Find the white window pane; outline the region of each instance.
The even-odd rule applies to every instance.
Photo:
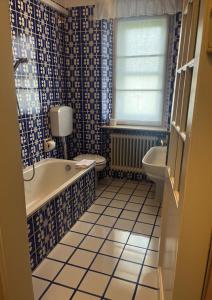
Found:
[[[137,123],[141,123],[157,125],[161,125],[162,118],[163,98],[163,92],[156,92],[152,91],[148,92],[141,91],[143,92],[132,91],[128,92],[124,91],[117,91],[116,96],[116,118],[119,122],[124,120]]]
[[[151,75],[147,76],[131,75],[124,75],[126,76],[122,76],[118,81],[117,79],[117,89],[120,90],[161,90],[163,87],[163,83],[162,79],[158,76]]]
[[[131,20],[126,20],[126,19],[118,21],[117,36],[117,56],[132,56],[158,54],[165,54],[166,48],[167,26],[167,19],[164,17],[155,17],[153,18],[147,18]]]
[[[119,89],[149,89],[163,89],[164,83],[164,74],[165,68],[164,63],[165,59],[164,55],[159,57],[125,58],[126,59],[121,58],[117,58],[116,77],[116,88]]]
[[[115,116],[119,124],[135,124],[161,126],[162,124],[164,95],[166,60],[167,36],[168,21],[166,17],[145,17],[147,18],[125,19],[118,20],[116,42],[117,42],[116,61],[116,74],[115,90],[116,97]]]

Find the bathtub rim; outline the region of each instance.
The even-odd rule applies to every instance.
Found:
[[[41,208],[48,202],[58,195],[59,194],[66,188],[75,183],[82,175],[86,173],[90,170],[94,168],[95,168],[95,162],[88,167],[88,168],[80,170],[80,168],[78,173],[65,182],[58,188],[54,190],[55,191],[49,194],[49,195],[38,201],[32,201],[32,203],[27,205],[27,203],[26,205],[25,203],[26,209],[26,217],[29,218],[34,213]],[[59,159],[55,158],[47,158],[35,163],[35,171],[36,173],[36,168],[42,165],[53,162],[63,162],[70,163],[71,161],[75,166],[77,162],[76,162],[72,160]],[[28,171],[32,171],[33,167],[29,166],[23,169],[23,177]],[[25,196],[25,202],[26,203],[26,198]]]

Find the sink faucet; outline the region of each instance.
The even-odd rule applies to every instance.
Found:
[[[158,145],[161,146],[167,146],[167,138],[163,139],[158,139]]]

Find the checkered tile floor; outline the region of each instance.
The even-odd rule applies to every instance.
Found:
[[[33,273],[33,284],[35,299],[50,300],[68,300],[101,299],[128,300],[132,299],[157,300],[159,296],[157,272],[159,235],[160,235],[160,203],[154,197],[154,186],[147,182],[136,182],[106,178],[100,181],[96,194],[97,198],[95,202],[65,236]]]

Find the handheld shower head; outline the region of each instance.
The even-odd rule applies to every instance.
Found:
[[[26,58],[18,58],[13,67],[14,69],[14,73],[15,73],[20,64],[28,63],[28,59]],[[35,176],[35,167],[34,162],[32,162],[33,172],[31,178],[27,179],[23,178],[25,179],[23,180],[28,182],[33,180]],[[17,106],[20,118],[22,124],[24,124],[23,122],[20,108],[17,96],[16,97]],[[24,127],[24,134],[26,134],[25,131],[26,130],[25,125],[23,125]]]
[[[15,73],[20,64],[27,63],[28,61],[28,59],[26,58],[20,58],[15,62],[14,67],[14,71]]]

